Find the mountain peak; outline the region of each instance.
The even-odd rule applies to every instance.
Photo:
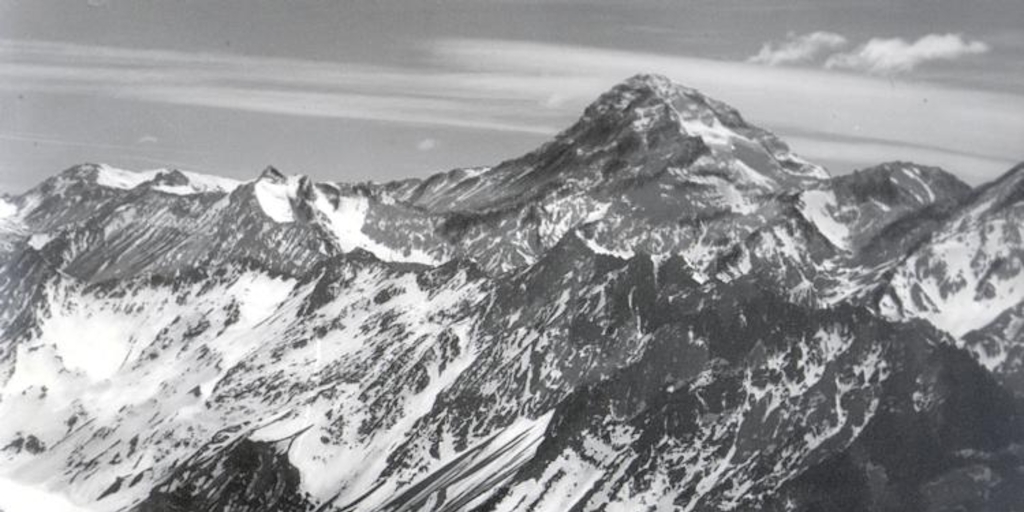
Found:
[[[635,114],[653,110],[661,111],[661,107],[671,107],[664,110],[665,114],[677,104],[683,104],[704,98],[696,91],[676,83],[663,75],[651,74],[638,74],[628,78],[617,84],[603,94],[586,109],[585,118],[587,114],[616,115],[628,117]]]
[[[664,104],[677,115],[683,130],[695,127],[686,125],[694,122],[710,125],[718,123],[730,129],[747,129],[751,128],[742,118],[736,109],[724,103],[711,98],[694,89],[675,82],[664,75],[646,73],[631,76],[618,84],[599,98],[595,104],[615,105],[618,110],[628,110],[647,109],[656,104]],[[697,132],[705,131],[698,127]]]
[[[605,93],[587,108],[581,121],[584,127],[596,125],[598,134],[613,133],[619,135],[633,133],[648,136],[662,131],[661,139],[671,131],[675,135],[691,138],[699,138],[708,149],[708,157],[723,165],[731,160],[741,159],[746,167],[781,183],[792,183],[797,185],[828,178],[828,172],[794,155],[786,144],[769,131],[747,123],[737,109],[723,102],[707,96],[695,89],[681,85],[662,75],[654,74],[639,74],[628,78]],[[567,132],[571,136],[576,127]]]
[[[653,73],[641,73],[629,77],[614,86],[607,94],[612,94],[628,92],[641,93],[654,96],[667,101],[685,100],[690,101],[706,101],[710,99],[699,91],[679,83],[664,75]]]
[[[690,189],[717,189],[718,185],[763,193],[785,189],[796,189],[830,178],[825,170],[794,155],[786,144],[769,132],[745,122],[736,109],[658,74],[638,74],[624,80],[605,92],[587,107],[578,121],[536,150],[481,173],[454,180],[450,175],[439,175],[426,180],[415,189],[412,200],[421,206],[428,206],[436,211],[508,210],[552,193],[564,194],[589,189],[623,192],[659,179],[689,184]]]
[[[121,189],[128,190],[150,180],[155,176],[157,171],[138,172],[121,169],[102,163],[83,163],[66,169],[58,175],[44,182],[41,186],[55,190],[61,191],[70,186],[98,186],[109,189]]]
[[[172,194],[183,195],[195,193],[227,193],[238,187],[241,183],[233,179],[181,170],[176,168],[163,168],[139,171],[120,169],[104,163],[84,163],[69,168],[58,175],[45,181],[33,190],[45,194],[61,194],[70,187],[83,187],[109,191],[130,191],[140,187]]]
[[[278,183],[284,182],[287,179],[285,175],[272,165],[268,165],[261,173],[258,179],[262,180],[266,180],[271,182]]]
[[[957,200],[969,194],[971,188],[954,175],[940,168],[928,166],[902,161],[892,161],[856,171],[852,173],[834,178],[833,182],[841,189],[851,194],[861,202],[871,200],[880,201],[890,207],[900,203],[921,207],[938,201]]]
[[[158,171],[150,182],[153,185],[178,186],[187,186],[190,182],[189,178],[181,171],[177,169],[172,169],[170,170]]]
[[[691,89],[685,87],[675,82],[663,75],[651,73],[639,73],[628,78],[619,84],[620,87],[636,90],[645,90],[666,98],[676,95],[682,92],[696,92]]]

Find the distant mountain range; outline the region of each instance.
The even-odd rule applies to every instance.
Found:
[[[0,473],[8,481],[60,494],[87,510],[249,512],[340,511],[1024,511],[1024,164],[975,189],[937,168],[896,161],[834,178],[729,106],[658,76],[638,75],[616,86],[589,105],[578,122],[530,154],[495,165],[388,183],[322,183],[269,168],[247,183],[167,169],[139,174],[92,163],[72,167],[19,196],[0,198]]]

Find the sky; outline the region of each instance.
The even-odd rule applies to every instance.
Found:
[[[82,162],[100,162],[135,170],[171,167],[250,180],[268,165],[330,181],[378,181],[423,176],[458,167],[493,165],[532,150],[572,123],[597,95],[635,73],[660,73],[738,108],[748,121],[777,133],[799,154],[839,174],[893,159],[943,166],[973,185],[992,179],[1024,159],[1024,4],[1019,0],[756,0],[525,0],[295,0],[275,2],[245,0],[0,0],[0,192],[19,193],[62,169]]]

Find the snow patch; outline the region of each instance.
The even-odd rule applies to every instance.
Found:
[[[5,398],[19,394],[35,386],[41,387],[45,386],[52,391],[51,395],[59,394],[66,378],[61,375],[66,372],[53,346],[47,346],[30,348],[23,344],[16,347],[14,370],[12,376],[4,386],[2,391]],[[76,379],[70,379],[73,383]]]
[[[178,171],[188,179],[188,184],[182,185],[156,185],[152,187],[153,190],[176,195],[190,195],[202,193],[215,193],[217,192],[228,193],[234,190],[240,186],[241,182],[232,179],[209,175],[200,174],[184,171]],[[167,171],[157,171],[159,174]]]
[[[755,170],[739,159],[734,159],[730,161],[730,166],[742,176],[743,180],[751,183],[760,188],[772,190],[778,186],[775,180]]]
[[[18,207],[13,203],[4,198],[0,198],[0,220],[3,220],[12,217],[16,215],[18,211]]]
[[[815,225],[822,234],[835,246],[842,249],[849,249],[850,241],[849,228],[844,224],[836,220],[833,213],[837,208],[837,202],[833,192],[824,190],[807,190],[801,194],[800,199],[801,211],[806,218]]]
[[[281,223],[289,223],[294,221],[294,215],[291,204],[291,196],[293,195],[294,187],[291,180],[284,183],[274,183],[267,180],[258,180],[255,184],[254,189],[254,193],[261,208],[265,214],[276,222]]]
[[[37,233],[30,236],[27,243],[34,249],[40,250],[48,244],[53,238],[53,236],[47,233]]]
[[[364,196],[340,196],[335,207],[324,195],[317,193],[314,205],[325,217],[327,226],[337,241],[340,248],[346,252],[359,248],[369,251],[382,260],[421,263],[431,265],[441,263],[426,252],[416,249],[410,249],[404,252],[384,245],[372,239],[363,232],[370,201]]]
[[[158,171],[151,171],[135,172],[127,170],[115,168],[105,164],[100,164],[97,168],[96,184],[106,187],[118,189],[132,189],[144,183],[153,179],[156,175]]]
[[[152,189],[177,196],[188,196],[196,194],[213,193],[228,193],[237,188],[243,183],[239,180],[195,172],[176,170],[187,179],[188,183],[175,185],[161,184],[154,185]],[[105,164],[96,165],[96,184],[110,188],[129,190],[142,184],[155,180],[163,175],[174,171],[167,169],[154,169],[142,171],[131,171],[114,167]]]
[[[431,265],[440,264],[438,260],[422,250],[410,249],[403,251],[387,246],[369,237],[363,230],[370,206],[369,199],[359,195],[340,195],[335,202],[315,189],[312,205],[321,215],[323,224],[333,236],[341,251],[350,252],[358,248],[369,251],[382,260],[389,261],[421,263]],[[301,177],[291,176],[283,181],[257,180],[254,190],[258,203],[265,214],[277,223],[289,223],[295,221],[292,202],[296,200]]]
[[[677,110],[681,131],[687,135],[700,137],[708,146],[730,147],[734,139],[743,138],[735,132],[724,126],[716,116],[697,111],[681,111]]]
[[[186,171],[177,170],[189,180],[187,185],[153,185],[153,190],[179,195],[186,195],[210,192],[230,192],[240,186],[241,182],[229,178]],[[118,189],[129,190],[151,181],[162,175],[173,171],[164,168],[139,171],[133,171],[115,168],[106,164],[99,164],[97,168],[96,183],[101,186]]]
[[[52,343],[66,368],[81,371],[94,381],[102,380],[113,376],[127,356],[132,345],[131,341],[135,331],[135,326],[123,317],[115,314],[100,314],[91,317],[72,313],[66,316],[56,316],[49,321],[43,338],[45,343]]]
[[[609,255],[621,259],[631,259],[635,254],[631,251],[610,249],[600,245],[595,241],[584,236],[577,230],[573,232],[588,248],[596,254]]]
[[[340,196],[336,207],[330,204],[326,197],[318,193],[315,205],[319,211],[323,213],[328,221],[328,226],[336,238],[342,250],[347,252],[366,245],[376,243],[362,232],[369,206],[368,198],[358,196]]]
[[[0,476],[0,510],[7,512],[90,512],[90,509],[75,505],[65,497],[33,486],[17,482]]]

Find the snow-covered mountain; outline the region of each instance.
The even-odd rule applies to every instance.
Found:
[[[89,163],[73,167],[19,196],[0,199],[0,490],[47,494],[55,502],[95,511],[598,511],[637,510],[895,511],[1018,510],[1024,500],[1024,165],[975,190],[940,169],[896,161],[837,178],[792,153],[784,142],[722,103],[657,76],[639,75],[617,85],[588,107],[578,122],[535,151],[492,167],[454,170],[424,179],[384,183],[319,183],[270,168],[242,183],[173,169],[137,173]],[[0,497],[0,509],[16,512],[14,499]]]

